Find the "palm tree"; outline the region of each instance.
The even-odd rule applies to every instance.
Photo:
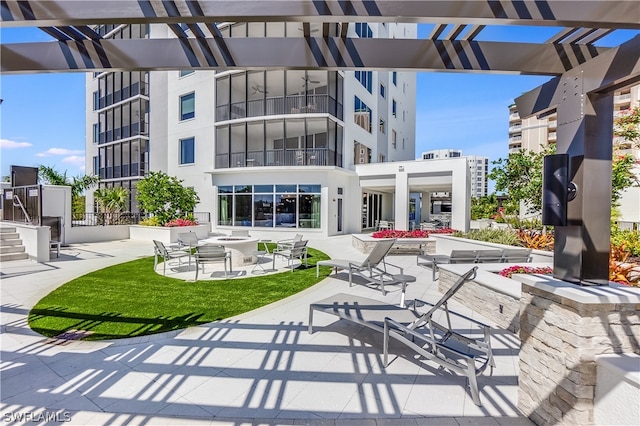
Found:
[[[105,213],[113,213],[120,212],[125,209],[128,201],[129,193],[127,189],[120,187],[116,187],[112,188],[101,188],[94,191],[94,197],[96,200],[100,209]]]
[[[99,181],[99,177],[91,175],[77,176],[72,177],[70,183],[66,170],[62,173],[56,170],[55,168],[43,165],[39,165],[39,176],[41,183],[53,185],[67,186],[71,186],[72,199],[80,195],[86,190],[96,185]]]
[[[129,192],[127,189],[120,187],[114,187],[112,188],[101,188],[94,191],[94,196],[99,208],[105,216],[105,224],[109,225],[114,222],[113,218],[114,214],[122,211],[127,207],[129,196]]]

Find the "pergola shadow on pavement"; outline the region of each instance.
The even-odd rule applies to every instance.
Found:
[[[74,422],[91,424],[132,421],[148,424],[167,424],[167,418],[182,419],[185,423],[214,420],[223,423],[240,424],[258,419],[265,424],[287,424],[304,420],[332,423],[350,419],[394,419],[413,422],[450,418],[496,417],[502,423],[522,424],[516,408],[518,338],[510,332],[495,330],[494,341],[497,366],[493,374],[479,377],[483,408],[472,403],[465,379],[414,358],[395,345],[392,354],[400,356],[384,369],[381,357],[381,335],[329,316],[317,315],[318,332],[310,336],[307,331],[308,304],[330,294],[345,291],[396,303],[401,294],[392,291],[384,298],[380,292],[360,286],[349,287],[343,280],[328,278],[317,285],[285,300],[236,317],[180,331],[119,341],[99,342],[66,341],[44,338],[32,332],[26,323],[30,302],[5,296],[5,284],[3,280],[2,331],[2,413],[36,412],[69,414]],[[398,256],[394,259],[420,278],[407,289],[409,296],[432,300],[440,295],[428,278],[430,273],[416,266],[414,256]],[[14,277],[7,284],[28,287],[30,283]],[[454,324],[457,330],[467,330],[471,324]],[[474,315],[460,306],[455,306],[467,314]],[[339,239],[333,242],[340,248]]]

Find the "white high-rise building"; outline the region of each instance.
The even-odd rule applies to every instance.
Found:
[[[488,157],[478,156],[467,156],[463,155],[462,150],[450,149],[442,149],[438,150],[432,150],[421,153],[421,159],[426,160],[445,159],[461,157],[465,157],[469,168],[469,172],[471,187],[471,196],[476,198],[488,195],[488,177],[489,161]],[[442,197],[442,194],[436,195]]]
[[[135,190],[137,182],[150,171],[161,171],[177,177],[196,190],[200,198],[196,211],[210,213],[213,228],[246,227],[278,231],[303,230],[328,235],[360,231],[362,224],[362,193],[354,165],[414,159],[415,149],[415,73],[371,71],[277,70],[225,71],[185,70],[173,71],[95,73],[87,76],[87,117],[87,171],[100,176],[102,187],[123,186],[131,191],[130,209],[136,212]],[[303,23],[230,23],[218,25],[223,37],[272,36],[299,37],[303,36]],[[416,38],[416,24],[378,24],[350,23],[348,30],[349,37]],[[165,24],[98,27],[97,31],[105,37],[157,38],[176,37]],[[381,203],[392,205],[394,195],[380,192]],[[327,31],[321,23],[310,23],[310,32]],[[329,27],[330,35],[340,35],[340,23]]]

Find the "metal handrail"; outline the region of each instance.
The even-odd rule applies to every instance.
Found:
[[[27,223],[31,225],[33,224],[31,219],[19,198],[15,193],[12,197],[14,207],[20,207],[20,208],[24,214],[27,220]],[[17,199],[17,203],[16,205],[16,201]]]

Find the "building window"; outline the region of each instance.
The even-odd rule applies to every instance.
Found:
[[[191,138],[181,139],[180,142],[180,152],[179,154],[180,164],[191,164],[195,163],[195,140],[192,136]]]
[[[395,72],[392,72],[392,80],[393,84],[397,86],[397,72],[393,71]]]
[[[370,71],[355,71],[355,76],[358,81],[371,93],[372,93],[372,72]]]
[[[192,74],[196,71],[193,70],[181,70],[180,72],[180,76],[181,78]]]
[[[356,23],[355,26],[355,30],[357,35],[361,38],[373,38],[373,34],[372,30],[368,24],[366,23]]]
[[[392,129],[391,140],[392,144],[392,148],[396,149],[396,145],[397,135],[396,131]]]
[[[383,134],[385,134],[385,121],[381,118],[380,117],[379,124],[379,131]]]
[[[367,131],[371,133],[372,117],[372,110],[363,102],[356,96],[354,103],[354,122]]]
[[[99,157],[97,156],[93,156],[93,175],[98,176],[99,172]]]
[[[249,185],[219,186],[218,191],[218,225],[258,227],[263,228],[321,228],[321,185],[296,184],[286,185],[260,184],[262,185]]]
[[[191,93],[186,95],[180,96],[180,121],[184,120],[191,119],[195,117],[195,93]]]
[[[94,91],[93,94],[93,109],[94,111],[98,109],[100,109],[99,102],[99,93],[98,91]]]
[[[387,97],[386,96],[386,87],[382,84],[380,84],[380,96],[383,98]]]
[[[100,128],[99,123],[94,123],[93,126],[93,142],[94,144],[99,142],[100,136]]]
[[[392,114],[395,118],[397,115],[397,104],[395,99],[393,100],[392,101]]]

